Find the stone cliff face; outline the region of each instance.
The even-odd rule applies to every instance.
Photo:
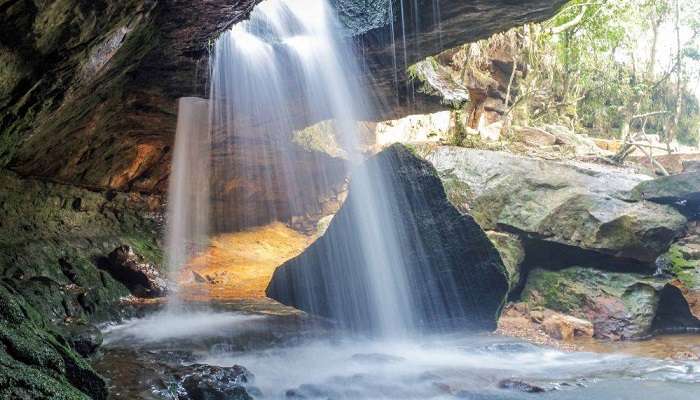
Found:
[[[246,17],[258,0],[217,0],[202,2],[187,0],[156,1],[86,2],[72,0],[44,3],[21,0],[0,4],[0,59],[5,66],[0,73],[0,166],[8,167],[20,174],[88,187],[129,191],[161,192],[165,191],[176,118],[176,97],[204,94],[207,69],[207,43],[232,24]],[[353,0],[335,0],[341,18],[365,55],[367,74],[385,114],[406,112],[408,101],[403,67],[442,50],[516,25],[551,16],[564,0],[539,0],[521,3],[504,0],[441,1],[439,17],[430,2],[420,1],[410,5],[395,2],[393,10],[404,8],[406,25],[402,26],[396,14],[391,24],[388,1],[367,4]],[[397,34],[407,41],[396,41]]]

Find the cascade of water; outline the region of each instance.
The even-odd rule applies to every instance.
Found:
[[[167,263],[172,281],[177,281],[177,275],[181,267],[207,244],[209,212],[210,138],[208,101],[200,98],[188,97],[179,99],[177,127],[169,185],[167,232],[166,243]],[[181,302],[175,286],[171,290],[169,305],[172,309],[179,307]]]
[[[356,316],[370,321],[369,325],[379,333],[396,334],[409,330],[411,325],[410,298],[402,269],[399,239],[395,229],[391,226],[390,193],[381,193],[387,189],[376,175],[370,176],[364,168],[351,168],[362,161],[357,123],[367,112],[367,98],[356,79],[360,75],[351,46],[343,38],[334,13],[325,0],[299,0],[289,4],[279,0],[267,0],[254,9],[249,20],[235,26],[217,41],[212,58],[211,89],[214,141],[228,144],[225,153],[230,155],[226,167],[239,171],[246,165],[256,164],[247,155],[265,152],[270,156],[261,183],[268,190],[282,182],[288,193],[290,207],[301,207],[295,195],[300,189],[298,165],[289,138],[296,126],[307,121],[332,120],[337,140],[348,155],[355,195],[351,198],[367,211],[354,232],[346,232],[361,239],[363,251],[361,264],[350,279],[359,279],[368,284],[366,302],[372,305],[366,315]],[[354,315],[363,311],[354,306],[353,293],[338,293],[337,314]],[[278,217],[273,210],[265,210],[271,218]],[[259,180],[260,176],[248,177]]]
[[[352,209],[361,210],[357,222],[342,237],[352,237],[360,244],[361,254],[351,254],[358,267],[347,276],[326,276],[338,290],[331,306],[342,320],[363,322],[349,325],[368,327],[376,333],[393,337],[411,332],[416,325],[404,256],[407,248],[419,248],[421,243],[405,243],[404,227],[396,223],[396,195],[386,171],[371,171],[361,167],[363,157],[358,121],[368,115],[368,98],[357,79],[361,75],[351,43],[343,37],[335,12],[325,0],[265,0],[253,10],[248,20],[234,26],[217,40],[210,58],[210,80],[209,121],[201,121],[203,103],[184,99],[181,104],[171,190],[169,237],[169,264],[176,269],[190,256],[191,245],[206,231],[207,199],[212,199],[213,229],[226,229],[231,220],[238,226],[249,226],[305,214],[305,199],[318,197],[330,178],[323,175],[325,165],[309,163],[308,154],[292,142],[295,129],[326,119],[331,120],[337,141],[347,155],[353,194],[348,200]],[[344,241],[330,244],[347,254],[353,252]],[[362,298],[345,286],[364,287]],[[402,36],[405,36],[404,11],[401,3]],[[211,154],[199,146],[205,142],[211,144]],[[339,280],[352,280],[360,285],[345,285]],[[211,178],[211,197],[209,191],[209,174]],[[311,176],[311,170],[322,172]]]

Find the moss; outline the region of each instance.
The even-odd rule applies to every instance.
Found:
[[[533,270],[528,277],[528,281],[523,293],[523,300],[535,307],[542,307],[566,313],[570,313],[580,315],[580,311],[586,302],[586,296],[583,290],[565,273],[541,270]]]
[[[469,185],[454,174],[452,170],[446,170],[444,171],[440,171],[440,179],[441,179],[449,202],[463,213],[469,212],[469,204],[474,200],[475,196]]]
[[[661,258],[665,262],[671,273],[673,273],[686,287],[691,288],[699,286],[700,282],[698,276],[698,269],[700,269],[700,261],[686,258],[678,245],[674,244],[669,249]]]
[[[87,397],[76,390],[78,389],[94,398],[104,398],[106,394],[106,387],[104,382],[83,359],[69,348],[65,339],[58,335],[49,323],[27,303],[23,297],[4,285],[0,284],[0,358],[0,398],[21,398],[42,399],[65,398],[75,399]],[[13,397],[2,397],[11,393]],[[13,387],[8,389],[4,383]]]
[[[487,236],[499,252],[508,276],[511,291],[520,283],[520,268],[525,256],[525,251],[522,242],[516,235],[492,231],[488,231]]]
[[[59,378],[53,377],[38,369],[23,364],[19,364],[11,357],[0,348],[0,398],[5,399],[38,400],[90,400],[89,396],[70,385],[65,381]]]

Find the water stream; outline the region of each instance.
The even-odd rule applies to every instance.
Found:
[[[277,304],[259,303],[215,304],[215,311],[209,309],[174,317],[160,314],[110,327],[106,331],[104,355],[95,367],[109,378],[114,399],[177,399],[172,388],[183,366],[201,363],[227,367],[240,364],[252,372],[254,379],[247,386],[256,399],[395,399],[441,399],[503,400],[536,398],[581,400],[596,399],[644,400],[674,399],[695,400],[700,383],[700,362],[656,359],[614,354],[567,352],[536,346],[513,339],[489,335],[445,334],[428,335],[418,339],[380,339],[347,333]],[[501,387],[507,380],[525,382],[546,391],[539,393],[529,393]]]

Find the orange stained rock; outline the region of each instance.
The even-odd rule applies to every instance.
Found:
[[[207,251],[194,259],[183,270],[178,278],[181,294],[186,300],[227,300],[261,298],[265,297],[265,290],[276,268],[288,260],[298,255],[312,242],[313,238],[296,231],[281,223],[274,223],[240,232],[220,235],[213,238]]]

